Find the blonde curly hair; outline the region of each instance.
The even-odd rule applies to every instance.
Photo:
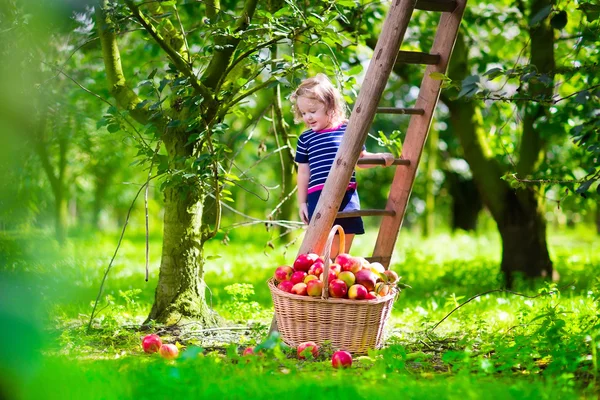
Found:
[[[346,105],[341,94],[325,74],[320,73],[315,76],[304,80],[292,94],[290,100],[293,105],[294,119],[297,123],[302,121],[302,116],[297,105],[297,98],[304,97],[320,102],[325,106],[326,112],[330,117],[332,122],[337,123],[347,122],[346,111]]]

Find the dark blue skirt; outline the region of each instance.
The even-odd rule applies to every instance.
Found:
[[[365,232],[362,217],[353,217],[349,218],[336,218],[333,225],[339,225],[343,228],[345,233],[350,234],[364,234]],[[360,210],[360,203],[358,193],[356,190],[352,189],[345,192],[345,194],[340,206],[339,211],[356,211]],[[309,220],[311,219],[322,191],[316,191],[308,194],[307,198],[308,214]]]

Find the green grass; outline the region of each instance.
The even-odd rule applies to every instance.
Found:
[[[160,261],[160,235],[150,236],[149,282],[145,282],[144,234],[127,234],[108,277],[92,332],[85,329],[103,274],[115,250],[118,234],[77,233],[62,250],[43,232],[0,235],[0,337],[5,349],[0,366],[0,398],[186,398],[190,397],[253,398],[333,398],[399,397],[413,399],[501,399],[594,398],[598,392],[598,344],[600,340],[600,255],[600,238],[590,230],[558,231],[549,233],[550,252],[562,280],[556,284],[520,282],[514,290],[526,296],[496,292],[477,297],[437,324],[467,298],[500,287],[499,270],[500,241],[496,233],[464,234],[441,234],[425,239],[414,232],[402,231],[391,266],[414,288],[403,291],[396,302],[388,329],[387,347],[356,360],[352,369],[343,371],[331,370],[327,349],[316,361],[300,361],[278,346],[261,358],[239,358],[239,349],[263,340],[272,312],[271,296],[265,283],[277,266],[294,259],[301,237],[292,245],[267,246],[270,236],[255,229],[233,233],[226,247],[216,240],[208,244],[205,280],[211,291],[206,295],[215,309],[235,326],[221,331],[207,331],[190,324],[182,337],[156,326],[165,340],[179,343],[185,356],[173,362],[142,353],[139,340],[145,333],[137,329],[152,305]],[[368,255],[375,237],[366,235],[356,239],[352,254]],[[253,322],[243,330],[237,327]]]

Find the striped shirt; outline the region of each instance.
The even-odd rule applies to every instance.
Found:
[[[334,128],[317,131],[310,129],[302,133],[298,139],[297,148],[295,159],[296,163],[309,163],[310,174],[308,186],[308,193],[319,191],[323,189],[327,177],[332,166],[338,149],[347,126],[346,123]],[[357,185],[354,172],[353,172],[347,189],[356,189]]]

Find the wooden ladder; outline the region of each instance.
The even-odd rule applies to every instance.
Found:
[[[366,258],[372,262],[377,261],[388,267],[403,219],[441,88],[442,80],[430,77],[432,73],[445,73],[455,42],[466,4],[466,0],[394,0],[390,7],[354,107],[345,133],[300,249],[298,253],[321,253],[334,219],[358,216],[383,216],[372,257]],[[401,158],[395,160],[396,169],[385,210],[365,210],[337,213],[352,173],[357,164],[383,164],[383,160],[359,158],[375,113],[407,114],[411,116],[403,147]],[[393,67],[397,63],[427,64],[415,108],[391,108],[377,107]],[[432,48],[429,54],[399,50],[414,9],[442,12]]]

